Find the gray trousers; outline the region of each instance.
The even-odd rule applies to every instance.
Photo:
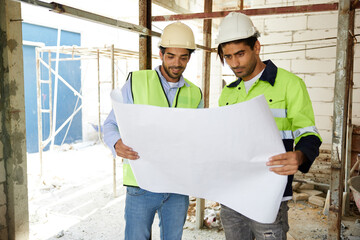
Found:
[[[250,219],[235,211],[221,204],[221,212],[220,214],[222,223],[225,233],[226,240],[252,240],[256,237],[256,240],[268,240],[272,239],[281,240],[285,240],[287,239],[286,235],[289,229],[288,220],[288,210],[287,201],[282,202],[276,219],[274,223],[270,224],[266,224],[260,223]]]

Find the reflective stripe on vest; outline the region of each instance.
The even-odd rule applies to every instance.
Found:
[[[286,118],[287,116],[287,110],[285,109],[278,109],[272,108],[270,109],[274,117],[279,118]]]
[[[287,114],[287,110],[285,109],[278,109],[272,108],[270,109],[272,113],[274,118],[282,118],[282,121],[286,121]],[[293,134],[291,130],[281,130],[279,131],[282,138],[283,139],[294,139]],[[275,120],[278,125],[280,124],[278,119],[278,121]]]
[[[131,88],[133,99],[134,104],[138,104],[158,106],[163,107],[170,107],[169,103],[163,88],[160,78],[155,70],[142,70],[140,71],[133,72],[130,79],[131,83]],[[195,85],[186,79],[184,79],[189,86],[185,85],[178,89],[175,97],[173,101],[172,107],[183,108],[197,108],[200,103],[202,97],[201,90]],[[128,159],[124,159],[123,164],[123,184],[129,186],[138,186],[136,179],[133,173]]]
[[[284,131],[280,131],[280,136],[281,134],[282,139],[294,139],[293,136],[293,134],[291,130],[286,130]]]
[[[306,133],[310,133],[319,134],[319,133],[316,127],[314,126],[308,126],[310,127],[306,127],[299,129],[297,129],[294,133],[295,138],[296,138]]]
[[[260,79],[256,81],[248,92],[245,89],[244,81],[237,80],[223,88],[219,101],[219,106],[222,106],[234,104],[246,101],[263,94],[265,97],[269,106],[281,135],[282,139],[293,139],[295,144],[303,137],[310,135],[315,135],[321,140],[321,138],[315,126],[315,120],[311,102],[304,82],[297,76],[281,68],[277,68],[276,74],[273,84],[271,81],[261,80]],[[274,76],[266,75],[269,79]]]

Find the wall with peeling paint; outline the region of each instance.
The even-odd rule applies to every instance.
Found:
[[[0,118],[0,239],[11,239],[27,240],[29,236],[28,213],[27,178],[26,143],[25,120],[24,81],[23,74],[22,47],[21,15],[20,4],[12,1],[4,0],[0,0],[0,107],[1,111]]]

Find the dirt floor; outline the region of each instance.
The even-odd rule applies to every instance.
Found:
[[[122,239],[124,222],[123,217],[125,194],[125,188],[121,186],[121,161],[117,160],[117,178],[116,197],[114,197],[113,186],[113,166],[112,157],[109,150],[101,144],[83,143],[72,145],[65,145],[43,154],[43,177],[39,176],[40,171],[39,154],[28,154],[29,213],[30,217],[30,240],[109,240]],[[304,240],[309,239],[327,239],[327,217],[321,213],[323,209],[304,201],[296,202],[290,201],[289,220],[290,230],[288,239]],[[187,219],[184,229],[183,239],[212,240],[221,240],[225,239],[219,220],[200,230],[195,228],[195,208],[194,201],[191,201]],[[360,240],[360,215],[356,207],[352,206],[352,216],[344,218],[342,222],[342,239]],[[216,216],[219,211],[219,204],[206,200],[205,216]],[[157,217],[154,222],[152,235],[154,240],[160,239],[159,234],[158,222]]]

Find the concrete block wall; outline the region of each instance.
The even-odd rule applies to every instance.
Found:
[[[304,80],[313,104],[315,116],[316,125],[323,139],[322,149],[326,149],[330,150],[332,139],[333,110],[336,56],[336,44],[338,12],[335,11],[317,13],[281,15],[257,16],[252,17],[255,25],[261,33],[260,41],[262,45],[261,57],[263,60],[270,59],[278,66],[296,74]],[[358,43],[355,48],[354,69],[353,111],[353,124],[360,124],[360,47]],[[285,6],[294,4],[296,2],[286,1],[270,1],[266,0],[266,7],[271,7],[270,3]],[[360,11],[356,9],[355,24],[355,34],[360,33]],[[319,1],[305,1],[309,4],[321,3]],[[295,5],[304,5],[304,1],[301,1]],[[319,40],[304,42],[304,40],[320,39]],[[325,38],[334,38],[327,40],[321,40]],[[257,3],[262,1],[253,1]]]
[[[338,13],[337,11],[326,11],[317,13],[257,16],[251,17],[255,25],[262,35],[259,39],[262,46],[261,55],[262,60],[271,59],[276,65],[296,74],[303,79],[308,89],[310,97],[312,101],[315,115],[315,123],[323,139],[322,149],[330,150],[332,139],[333,110],[336,54],[336,44]],[[360,44],[355,45],[354,72],[353,111],[353,124],[360,125]],[[244,3],[252,8],[263,8],[328,3],[328,1],[316,0],[249,0]],[[228,83],[234,80],[234,77],[227,76],[233,74],[226,65],[222,68],[223,78]],[[360,30],[360,11],[356,9],[355,24],[355,34],[359,34]],[[314,41],[305,41],[305,40],[321,39]],[[217,34],[217,29],[213,33]]]

